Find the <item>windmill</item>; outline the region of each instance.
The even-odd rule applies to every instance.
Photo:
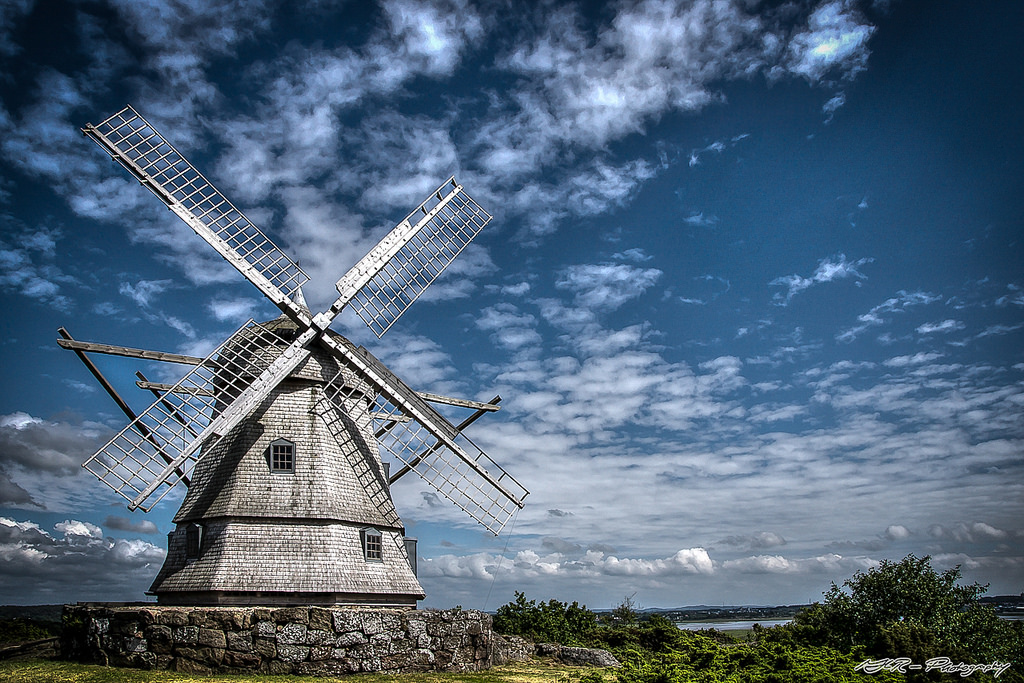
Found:
[[[425,595],[415,576],[415,541],[407,538],[391,497],[390,485],[411,471],[497,536],[529,492],[467,438],[462,430],[501,400],[482,403],[415,392],[368,351],[328,328],[340,311],[351,307],[379,339],[491,219],[452,176],[337,281],[338,298],[327,310],[313,316],[301,294],[307,275],[130,106],[101,123],[81,129],[235,267],[282,311],[278,319],[262,323],[249,320],[204,359],[73,340],[62,327],[60,344],[84,357],[90,351],[188,363],[194,367],[172,386],[139,381],[158,396],[141,415],[122,405],[131,422],[82,465],[128,501],[128,508],[148,511],[180,482],[188,487],[168,541],[168,556],[150,591],[165,604],[354,604],[413,605]],[[456,427],[430,404],[447,403],[476,409]],[[402,468],[392,474],[380,454],[391,456]]]

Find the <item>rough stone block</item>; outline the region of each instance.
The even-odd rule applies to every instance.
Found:
[[[89,635],[98,636],[104,635],[109,632],[110,626],[110,622],[108,618],[95,618],[90,620],[88,630]]]
[[[226,639],[227,649],[231,651],[243,653],[249,653],[253,652],[253,640],[251,632],[226,632]]]
[[[279,644],[277,648],[277,657],[284,662],[291,663],[298,663],[306,660],[309,653],[309,648],[302,645]]]
[[[335,676],[359,672],[359,667],[358,663],[347,660],[318,660],[299,664],[296,668],[296,673],[303,675],[324,677],[329,676]]]
[[[309,615],[309,609],[305,607],[292,607],[290,608],[282,608],[273,610],[272,615],[273,622],[281,623],[294,623],[308,625]]]
[[[267,668],[267,672],[274,675],[290,674],[294,672],[296,667],[293,663],[285,661],[274,660],[269,663]]]
[[[157,624],[149,626],[145,632],[146,637],[149,643],[149,647],[151,651],[157,654],[171,654],[173,642],[171,627]]]
[[[172,635],[173,639],[176,644],[194,644],[198,642],[200,628],[197,626],[180,626],[172,628]]]
[[[308,625],[311,630],[330,631],[334,629],[334,616],[331,610],[319,607],[312,607],[309,611],[309,618]]]
[[[276,638],[277,632],[277,625],[272,621],[259,621],[256,626],[256,636],[262,638]]]
[[[260,657],[254,654],[228,650],[225,654],[223,663],[227,666],[247,670],[254,670],[260,663]]]
[[[255,639],[253,646],[254,651],[264,659],[270,660],[275,658],[277,655],[277,650],[275,641],[266,639]]]
[[[346,648],[364,644],[368,642],[367,638],[361,631],[352,631],[354,632],[344,633],[336,637],[335,642],[335,646],[339,648]]]
[[[144,638],[136,636],[129,636],[124,639],[123,644],[123,648],[126,653],[138,653],[147,652],[149,648],[148,641]]]
[[[226,636],[224,631],[205,628],[200,628],[197,643],[202,646],[214,648],[227,649],[227,644]]]
[[[384,633],[369,636],[369,643],[375,653],[382,655],[389,654],[391,651],[391,639]]]
[[[398,613],[392,612],[385,612],[381,614],[382,627],[386,631],[392,631],[403,630],[402,619]]]
[[[383,632],[384,628],[382,616],[378,613],[374,613],[370,612],[363,615],[363,622],[362,631],[368,636],[376,635]]]
[[[306,644],[307,626],[301,623],[285,623],[277,633],[276,637],[278,645],[302,645]]]
[[[161,610],[158,616],[158,623],[161,624],[174,627],[188,626],[189,620],[188,614],[182,610],[173,609]]]
[[[310,647],[308,657],[309,661],[320,661],[330,659],[332,654],[332,648],[328,646],[316,646],[314,647]]]
[[[333,612],[333,622],[335,632],[341,633],[355,631],[361,631],[363,626],[362,616],[358,611],[350,609],[342,609]]]
[[[309,629],[306,634],[306,644],[312,646],[323,646],[335,644],[335,637],[333,631],[319,630],[315,630]]]
[[[177,657],[173,659],[172,669],[177,672],[191,674],[213,674],[213,669],[194,660],[181,657]]]
[[[178,660],[186,659],[200,664],[207,667],[214,667],[220,665],[224,658],[226,650],[217,648],[203,647],[179,647],[175,650]]]

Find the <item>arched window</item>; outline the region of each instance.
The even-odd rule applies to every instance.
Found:
[[[269,447],[268,458],[271,473],[294,473],[295,469],[295,463],[296,451],[294,442],[284,439],[278,439],[270,443]]]
[[[372,528],[363,528],[360,532],[364,556],[364,559],[368,561],[375,561],[379,562],[383,560],[383,550],[382,535],[380,531]]]

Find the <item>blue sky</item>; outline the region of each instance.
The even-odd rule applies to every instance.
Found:
[[[498,607],[517,591],[605,608],[630,595],[642,606],[803,603],[880,559],[927,554],[998,594],[1024,591],[1024,291],[1021,7],[1016,5],[832,0],[780,4],[723,1],[587,3],[415,2],[31,2],[0,3],[0,287],[3,297],[0,423],[0,601],[15,603],[140,599],[160,565],[177,500],[169,497],[150,514],[133,513],[78,465],[124,424],[116,408],[72,354],[56,347],[56,328],[64,324],[76,338],[203,356],[248,318],[269,319],[278,311],[78,131],[131,103],[312,276],[304,294],[314,309],[330,305],[335,280],[451,173],[496,218],[449,270],[380,342],[345,313],[333,327],[370,349],[418,390],[502,401],[502,410],[475,423],[469,435],[533,493],[511,527],[496,539],[408,476],[393,489],[397,507],[419,547],[426,606]],[[133,384],[136,369],[157,381],[175,381],[182,368],[107,357],[94,358],[138,411],[150,402]]]

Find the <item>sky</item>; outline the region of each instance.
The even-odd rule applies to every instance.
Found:
[[[522,510],[496,538],[410,475],[392,490],[409,535],[418,537],[423,606],[495,609],[522,590],[529,599],[575,601],[603,610],[631,597],[639,607],[807,603],[857,572],[914,553],[1003,595],[1024,592],[1024,123],[1024,5],[1013,3],[704,0],[589,3],[440,0],[339,1],[3,0],[0,4],[0,383],[0,604],[141,599],[162,562],[178,493],[147,514],[136,512],[79,466],[126,422],[75,356],[55,344],[59,325],[78,339],[203,356],[248,319],[274,319],[278,309],[79,131],[131,103],[312,277],[303,292],[314,311],[331,305],[336,280],[450,174],[495,218],[467,250],[380,341],[347,311],[332,326],[373,352],[415,389],[485,401],[500,393],[502,409],[469,427],[468,435],[531,491]],[[155,381],[175,382],[183,367],[96,355],[93,359],[138,412],[152,397],[133,385],[137,369]]]

